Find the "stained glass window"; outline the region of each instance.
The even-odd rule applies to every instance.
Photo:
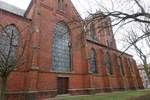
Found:
[[[107,66],[108,74],[111,75],[113,74],[112,64],[109,52],[107,51],[105,54],[105,60],[104,60],[105,62],[106,68]]]
[[[55,27],[53,37],[53,41],[52,54],[52,58],[53,70],[56,71],[70,71],[71,69],[71,49],[69,45],[70,43],[69,30],[67,26],[63,23],[58,23]]]
[[[3,58],[8,58],[7,61],[8,59],[8,64],[12,65],[16,63],[16,51],[18,44],[19,35],[19,31],[17,29],[15,25],[9,25],[5,27],[0,33],[0,53],[3,53],[1,54],[0,55],[0,62],[3,62],[1,61],[5,62],[5,59]]]
[[[93,73],[97,73],[97,69],[96,58],[96,52],[93,48],[91,51],[91,60],[90,58],[91,71]]]

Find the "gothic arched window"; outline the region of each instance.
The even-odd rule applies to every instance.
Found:
[[[124,68],[123,64],[122,59],[121,57],[118,57],[117,60],[120,71],[123,76],[125,75]]]
[[[65,23],[61,22],[57,24],[56,24],[53,35],[53,39],[52,54],[52,58],[53,70],[56,71],[71,71],[71,54],[70,41],[69,30],[66,24],[65,26]]]
[[[92,48],[91,53],[90,66],[91,68],[90,69],[92,73],[97,73],[97,68],[96,55],[96,51],[93,49]]]
[[[105,61],[104,59],[105,63],[105,64],[107,68],[108,74],[111,75],[113,74],[112,64],[109,52],[107,51],[105,54]]]
[[[94,39],[96,35],[96,32],[94,23],[92,22],[90,25],[90,29],[91,37]]]
[[[6,59],[7,61],[9,65],[9,66],[13,66],[13,65],[15,66],[17,58],[16,54],[19,38],[19,32],[16,26],[14,25],[9,25],[5,27],[4,28],[4,29],[0,31],[0,53],[4,53],[2,54],[0,54],[0,62],[3,62],[1,61],[5,62]]]

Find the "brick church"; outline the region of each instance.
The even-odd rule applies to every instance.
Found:
[[[24,55],[26,62],[24,65],[13,71],[9,79],[8,83],[7,96],[8,100],[41,100],[44,98],[48,98],[63,94],[77,95],[86,94],[105,92],[121,90],[139,89],[143,88],[142,82],[138,72],[136,63],[132,56],[117,50],[115,41],[112,30],[111,21],[109,17],[105,18],[103,14],[99,12],[99,16],[90,16],[86,19],[86,23],[83,24],[83,20],[70,0],[32,0],[29,6],[26,11],[20,9],[4,2],[0,1],[0,24],[4,26],[11,26],[9,28],[19,32],[21,37],[23,36],[28,41],[26,47],[27,48]]]

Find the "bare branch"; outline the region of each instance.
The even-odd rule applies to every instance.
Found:
[[[145,9],[143,7],[139,2],[138,0],[134,0],[135,2],[141,10],[142,13],[145,13]]]

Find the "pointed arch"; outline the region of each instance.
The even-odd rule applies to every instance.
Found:
[[[53,70],[55,71],[59,71],[66,72],[71,71],[71,54],[70,39],[70,33],[69,28],[66,23],[62,22],[58,22],[55,26],[54,28],[53,37],[52,53],[52,60]]]
[[[97,69],[97,60],[96,53],[95,49],[92,48],[90,54],[91,55],[90,59],[91,57],[90,62],[90,69],[92,73],[97,73],[98,72]]]
[[[119,67],[121,75],[124,76],[125,75],[123,63],[122,58],[121,56],[118,56],[117,61],[119,63],[117,63]]]
[[[3,30],[2,32],[1,30],[0,37],[0,52],[3,52],[3,56],[1,56],[1,59],[1,60],[5,60],[3,59],[2,59],[3,57],[7,57],[8,58],[7,60],[9,65],[11,65],[11,66],[16,63],[17,57],[17,48],[19,44],[19,37],[20,33],[19,35],[19,30],[16,26],[15,24],[8,24],[10,25],[6,25]]]
[[[107,67],[107,71],[109,75],[112,75],[113,73],[112,63],[110,55],[108,51],[106,51],[105,54],[105,61],[104,59],[105,63],[106,67]]]

